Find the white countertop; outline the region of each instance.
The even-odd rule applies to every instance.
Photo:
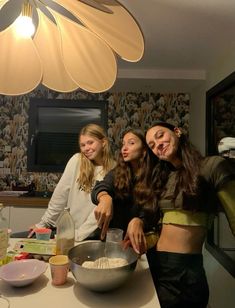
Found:
[[[121,287],[111,292],[103,293],[99,293],[87,290],[77,283],[71,272],[69,272],[67,284],[59,287],[56,287],[51,284],[51,278],[49,264],[48,265],[47,271],[32,284],[28,286],[20,288],[12,287],[0,280],[0,292],[3,296],[7,297],[10,302],[10,308],[48,308],[52,307],[59,308],[82,308],[86,307],[93,308],[112,308],[129,307],[136,308],[140,307],[153,308],[160,308],[160,306],[148,265],[148,264],[145,254],[138,261],[136,269],[133,273],[128,281]],[[7,308],[7,302],[0,298],[0,308]],[[9,244],[12,244],[17,240],[11,239]]]

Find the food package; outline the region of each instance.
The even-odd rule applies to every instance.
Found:
[[[32,255],[31,257],[39,258],[40,260],[40,257],[49,257],[56,254],[56,242],[53,240],[48,241],[32,239],[25,239],[18,241],[15,245],[14,250],[21,253],[23,252]]]

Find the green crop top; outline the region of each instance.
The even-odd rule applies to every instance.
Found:
[[[203,212],[194,212],[183,210],[162,210],[162,216],[161,223],[168,224],[175,224],[189,226],[202,226],[206,228],[209,228],[214,218],[214,215]]]
[[[225,159],[218,156],[211,156],[213,157],[208,157],[203,160],[201,170],[199,195],[191,199],[187,197],[181,192],[174,198],[176,183],[177,170],[171,172],[167,183],[166,188],[159,201],[159,205],[161,210],[162,216],[160,223],[169,224],[175,224],[193,226],[202,226],[208,228],[211,226],[219,201],[222,204],[229,221],[232,231],[235,236],[235,181],[229,181],[235,178],[235,175],[230,166]],[[187,209],[183,206],[187,203]],[[228,188],[227,182],[231,183]]]

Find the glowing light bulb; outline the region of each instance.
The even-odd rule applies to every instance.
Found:
[[[34,33],[35,31],[35,27],[32,21],[32,18],[28,16],[22,16],[22,15],[18,17],[15,22],[16,30],[17,34],[22,37],[27,38],[31,37]]]

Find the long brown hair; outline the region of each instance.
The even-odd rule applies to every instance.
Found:
[[[181,134],[178,147],[177,156],[181,160],[182,164],[177,173],[177,181],[175,191],[174,193],[176,198],[177,192],[181,191],[189,196],[195,196],[198,191],[198,183],[200,176],[200,168],[203,157],[200,153],[189,140],[185,134]],[[155,168],[152,173],[152,186],[153,198],[160,198],[161,195],[168,180],[169,175],[172,170],[173,166],[167,161],[159,160],[159,164],[156,164]],[[157,122],[148,129],[158,126],[166,127],[172,131],[176,128],[172,124],[165,122]]]
[[[109,141],[105,132],[103,128],[100,126],[96,124],[91,123],[83,127],[80,132],[78,139],[79,142],[81,135],[87,135],[97,139],[101,141],[105,140],[104,146],[103,149],[103,171],[102,176],[106,175],[108,171],[109,171],[113,168],[115,164],[112,153],[110,147]],[[79,175],[77,180],[79,184],[86,192],[90,192],[92,187],[94,184],[94,173],[95,167],[94,163],[87,158],[82,152],[81,154],[81,162]]]
[[[152,168],[156,159],[152,153],[147,146],[144,134],[140,129],[128,129],[122,134],[122,140],[127,133],[131,133],[140,139],[143,148],[142,151],[142,155],[138,162],[137,169],[133,170],[130,163],[124,161],[120,149],[117,161],[117,165],[114,169],[114,185],[116,194],[120,198],[125,198],[131,195],[137,205],[141,205],[145,203],[147,198],[149,194],[148,190],[150,178],[147,176]]]

